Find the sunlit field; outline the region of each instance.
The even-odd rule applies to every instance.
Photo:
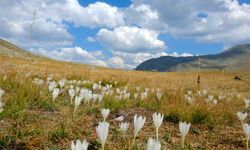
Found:
[[[72,149],[78,139],[89,149],[124,150],[140,150],[152,148],[156,150],[160,146],[162,150],[173,149],[246,149],[248,144],[249,127],[246,123],[250,123],[249,113],[250,95],[250,74],[243,72],[234,73],[225,71],[201,72],[187,72],[165,73],[131,71],[110,69],[70,63],[53,61],[41,58],[36,61],[5,57],[0,57],[0,98],[1,102],[0,125],[0,149]],[[197,84],[197,75],[201,76],[200,85]],[[233,80],[237,74],[243,80]],[[180,124],[185,122],[188,124]]]

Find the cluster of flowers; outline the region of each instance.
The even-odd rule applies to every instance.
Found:
[[[91,90],[83,86],[92,82],[85,80],[70,80],[62,79],[57,82],[56,81],[52,81],[52,77],[48,77],[46,82],[39,78],[35,78],[33,82],[38,85],[47,84],[50,92],[52,93],[52,98],[54,102],[58,96],[61,92],[66,90],[70,96],[71,104],[73,104],[74,99],[75,108],[74,113],[83,100],[84,104],[92,102],[93,104],[96,102],[101,102],[104,96],[112,96],[114,95],[117,100],[125,100],[134,98],[136,100],[140,98],[140,100],[145,100],[151,92],[156,94],[156,99],[161,100],[163,93],[159,88],[155,89],[151,89],[147,88],[142,89],[137,86],[133,95],[129,91],[127,86],[120,88],[114,88],[111,84],[107,84],[103,87],[101,80],[97,83],[93,83]],[[215,105],[219,102],[226,99],[230,100],[230,98],[223,95],[214,96],[210,94],[209,96],[207,89],[200,91],[187,91],[187,94],[185,94],[185,99],[188,103],[193,104],[197,98],[203,98],[206,103]],[[103,150],[108,136],[109,130],[109,123],[105,121],[109,113],[109,109],[102,109],[101,112],[104,119],[96,128],[96,133],[102,145]],[[161,144],[158,139],[158,131],[162,123],[163,115],[155,113],[153,115],[153,120],[156,130],[156,139],[149,138],[147,145],[147,150],[157,150],[161,148]],[[237,116],[240,121],[247,140],[246,144],[248,149],[248,142],[250,138],[250,125],[249,125],[243,121],[247,118],[247,113],[243,111],[244,112],[237,112]],[[133,144],[139,132],[142,128],[146,120],[146,117],[135,115],[134,118],[134,133]],[[187,134],[191,124],[184,122],[179,122],[179,129],[181,133],[181,145],[184,146],[185,137]],[[75,144],[73,141],[71,146],[72,150],[83,150],[88,148],[89,143],[85,140],[82,142],[78,139]],[[129,122],[123,122],[119,124],[119,126],[123,136],[125,136],[129,126]],[[4,93],[0,88],[0,113],[2,110],[3,102],[1,101],[1,97]],[[244,99],[246,109],[250,106],[250,100]],[[114,120],[123,121],[124,117],[125,116],[120,116]],[[236,97],[241,99],[241,95],[237,94]],[[117,83],[115,81],[115,86]]]
[[[79,106],[81,102],[88,103],[92,101],[93,103],[97,102],[101,102],[104,96],[111,96],[115,94],[115,99],[118,100],[125,100],[134,98],[136,101],[139,97],[142,100],[146,99],[151,91],[152,93],[156,92],[156,98],[160,101],[163,95],[163,93],[160,88],[154,89],[145,88],[144,90],[140,91],[141,87],[136,87],[136,91],[132,97],[131,93],[128,91],[128,87],[126,86],[123,88],[113,88],[113,84],[107,84],[103,87],[101,80],[97,83],[93,83],[91,89],[84,87],[87,84],[91,85],[91,82],[86,80],[72,80],[62,79],[58,81],[57,82],[52,80],[53,78],[48,76],[47,81],[41,80],[43,79],[35,78],[33,81],[34,84],[40,85],[47,84],[48,88],[52,95],[52,100],[55,101],[59,94],[64,91],[66,90],[70,96],[71,104],[73,104],[73,99],[75,102],[75,109]],[[117,82],[115,80],[114,85],[117,85]]]
[[[187,94],[184,95],[185,99],[188,103],[193,104],[195,101],[197,96],[198,97],[203,97],[206,103],[211,104],[211,103],[215,105],[219,102],[217,101],[221,101],[227,98],[225,97],[227,96],[221,95],[219,95],[216,100],[215,96],[211,95],[208,95],[208,91],[207,90],[203,90],[201,91],[197,91],[193,93],[193,91],[187,91]]]
[[[101,143],[102,147],[102,150],[104,150],[107,139],[109,132],[109,124],[106,120],[111,110],[107,109],[103,109],[102,108],[101,113],[103,117],[103,121],[98,123],[100,124],[96,127],[96,134]],[[162,114],[158,113],[159,114],[155,113],[152,115],[153,121],[153,123],[155,127],[156,135],[156,139],[150,138],[149,139],[147,143],[146,149],[149,150],[160,150],[161,148],[161,144],[159,140],[159,136],[158,135],[159,129],[163,121],[164,116]],[[133,138],[132,145],[134,145],[135,141],[136,138],[139,132],[143,127],[146,121],[146,117],[135,115],[133,121],[134,125],[133,132]],[[181,145],[184,147],[185,138],[188,132],[191,125],[190,123],[182,122],[179,123],[179,128],[181,135]],[[85,139],[82,143],[80,140],[75,141],[77,142],[72,141],[71,145],[71,149],[74,150],[87,150],[89,144]],[[123,138],[126,134],[130,123],[126,122],[121,122],[119,125],[119,129],[122,133]]]
[[[249,126],[246,122],[245,124],[244,122],[247,116],[247,112],[242,112],[240,111],[236,113],[237,116],[240,121],[244,132],[246,136],[246,146],[248,150],[248,142],[250,138],[250,124]],[[248,106],[249,108],[250,100],[245,99],[244,101],[245,103],[245,107],[247,110]]]

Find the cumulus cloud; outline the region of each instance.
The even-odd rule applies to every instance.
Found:
[[[97,40],[104,45],[110,49],[117,51],[121,51],[133,53],[149,51],[154,52],[160,51],[165,49],[166,47],[164,41],[159,40],[158,37],[159,34],[157,32],[141,28],[135,27],[123,26],[121,26],[114,29],[115,30],[101,29],[97,34]]]
[[[95,42],[96,41],[95,38],[89,36],[89,37],[86,38],[87,41],[91,43]]]
[[[101,58],[102,52],[100,51],[96,51],[90,52],[79,47],[73,47],[69,48],[62,48],[58,50],[53,50],[39,49],[38,54],[39,54],[58,60],[72,62],[76,62],[81,63],[94,65],[99,66],[103,66],[107,67],[107,65]],[[36,50],[35,52],[37,52]]]
[[[90,4],[86,7],[82,7],[77,0],[67,0],[67,1],[64,5],[64,7],[60,8],[65,14],[62,13],[63,17],[67,19],[65,20],[71,21],[77,26],[86,26],[94,28],[95,27],[107,27],[112,28],[124,24],[124,20],[123,13],[116,7],[115,7],[103,2],[97,2]]]
[[[0,38],[4,38],[21,46],[26,48],[37,47],[49,47],[51,48],[60,46],[69,45],[73,42],[73,38],[67,31],[66,26],[62,24],[49,19],[41,14],[38,7],[42,9],[43,5],[39,5],[34,2],[24,1],[12,1],[2,0],[0,3],[0,14],[1,12],[0,21],[1,21],[0,28],[1,28],[0,33]]]
[[[131,69],[133,69],[141,63],[145,61],[146,60],[153,58],[157,58],[163,56],[181,57],[185,57],[194,56],[191,54],[186,53],[178,54],[177,52],[171,53],[162,52],[152,53],[145,52],[135,53],[129,53],[125,52],[113,51],[112,53],[113,55],[114,56],[107,61],[107,65],[114,68]]]
[[[93,3],[85,7],[81,6],[77,0],[45,0],[41,1],[19,0],[12,1],[6,0],[0,0],[0,14],[1,12],[0,21],[1,21],[0,28],[0,38],[3,38],[21,46],[25,48],[39,48],[52,49],[71,45],[74,39],[72,35],[68,31],[68,27],[67,23],[73,23],[74,26],[84,26],[93,28],[96,27],[106,27],[110,28],[118,26],[124,24],[123,15],[117,8],[109,5],[103,2],[99,2]]]
[[[178,2],[177,4],[175,0],[133,0],[134,7],[137,7],[145,5],[149,5],[151,10],[154,10],[157,14],[159,19],[165,26],[161,32],[169,33],[172,36],[179,38],[191,38],[201,42],[212,43],[223,43],[228,46],[228,45],[232,45],[246,43],[250,40],[250,4],[241,4],[236,0],[211,0],[207,1],[193,0],[187,0]],[[158,31],[157,25],[156,28],[150,28]],[[202,17],[198,14],[206,14]]]
[[[161,21],[157,12],[157,11],[152,9],[150,5],[144,4],[137,5],[135,4],[131,4],[128,8],[124,9],[123,13],[125,14],[124,17],[125,15],[126,24],[132,25],[135,24],[140,27],[148,29],[152,29],[156,31],[162,31],[166,29],[166,24],[165,24]]]
[[[111,67],[116,68],[127,68],[128,65],[123,63],[125,62],[124,61],[121,57],[117,56],[115,56],[111,57],[108,61],[108,65]]]

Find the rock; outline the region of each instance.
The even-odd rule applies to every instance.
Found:
[[[242,80],[239,76],[235,76],[234,79],[235,80]]]

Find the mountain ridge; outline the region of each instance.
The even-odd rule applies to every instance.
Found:
[[[199,69],[202,70],[218,70],[241,71],[250,71],[250,44],[242,44],[230,48],[220,53],[216,54],[212,54],[197,56],[182,57],[164,56],[157,58],[153,58],[145,61],[138,65],[134,70],[151,71],[169,72],[174,71],[194,71]]]

